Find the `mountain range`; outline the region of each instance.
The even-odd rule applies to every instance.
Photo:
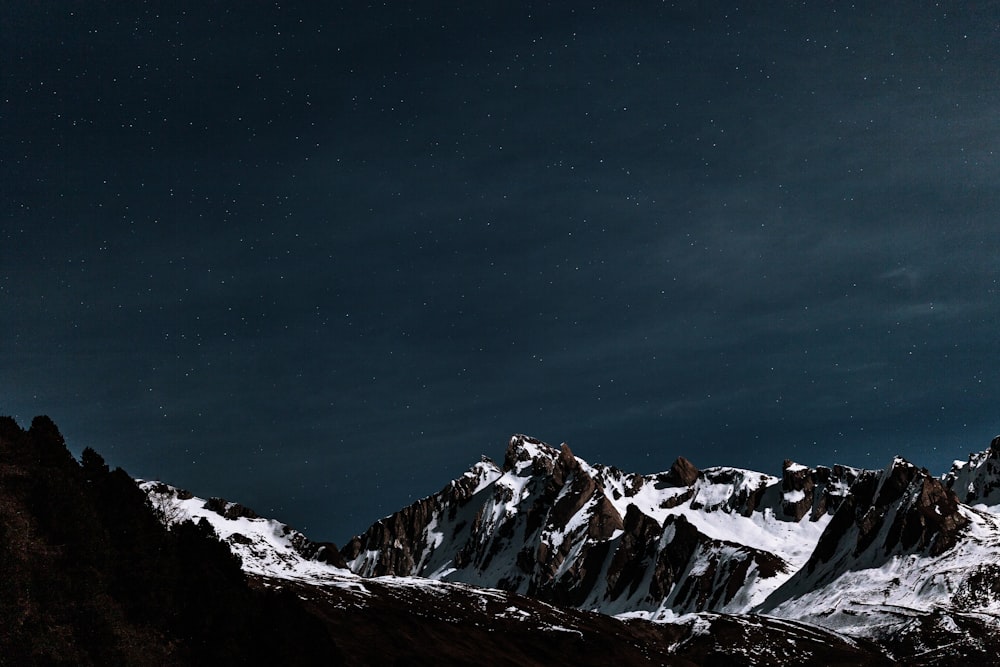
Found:
[[[325,560],[331,568],[304,578],[313,581],[342,577],[344,568],[364,581],[397,579],[458,584],[512,593],[562,608],[597,612],[617,618],[686,626],[704,615],[805,622],[848,641],[864,640],[879,646],[884,657],[934,664],[981,659],[990,664],[1000,609],[1000,517],[994,504],[1000,499],[1000,438],[938,478],[897,456],[881,471],[838,466],[809,468],[786,459],[778,476],[730,467],[699,468],[679,457],[666,472],[641,475],[590,463],[574,455],[567,444],[557,448],[520,434],[510,439],[502,465],[484,458],[438,492],[380,520]],[[235,524],[209,516],[204,500],[173,501],[185,516],[208,518],[235,549],[254,549],[248,525],[234,540]],[[303,568],[316,568],[315,558],[285,563],[278,574],[260,558],[244,553],[245,566],[262,575],[302,579]],[[170,497],[151,486],[143,485],[161,505]],[[301,541],[293,531],[289,544]]]
[[[229,548],[250,591],[279,598],[320,627],[326,664],[592,664],[911,664],[920,665],[995,664],[1000,640],[1000,438],[939,477],[898,457],[878,471],[837,465],[811,468],[786,459],[776,475],[729,467],[700,468],[680,457],[663,473],[638,474],[584,461],[564,445],[555,448],[526,435],[512,436],[500,464],[485,457],[440,490],[380,520],[342,547],[313,541],[295,529],[222,498],[202,499],[161,481],[136,481],[145,510],[168,536],[195,525],[203,538]],[[28,438],[8,423],[0,456]],[[0,529],[15,502],[0,496]],[[0,474],[13,475],[11,464],[0,457]],[[91,453],[78,466],[98,470]],[[303,655],[311,655],[309,640],[296,643]]]

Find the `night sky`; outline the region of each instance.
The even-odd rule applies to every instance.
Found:
[[[437,490],[486,454],[500,461],[510,434],[528,433],[554,444],[566,441],[581,458],[639,472],[664,471],[679,454],[702,466],[728,464],[780,474],[782,460],[884,468],[897,453],[939,474],[1000,431],[1000,294],[1000,3],[609,3],[427,2],[331,3],[79,2],[14,0],[0,9],[0,410],[27,426],[35,414],[50,414],[76,454],[89,445],[136,477],[161,478],[203,496],[222,495],[305,530],[312,538],[343,542],[379,517]]]

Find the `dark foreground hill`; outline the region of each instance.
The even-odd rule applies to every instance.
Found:
[[[145,495],[121,468],[111,471],[96,452],[86,448],[80,464],[72,458],[56,426],[46,417],[36,417],[26,432],[11,418],[0,419],[0,665],[34,665],[342,664],[341,655],[323,622],[306,612],[294,594],[249,588],[239,562],[205,524],[184,523],[167,531],[153,514]]]

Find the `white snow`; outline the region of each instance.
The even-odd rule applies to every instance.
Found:
[[[583,633],[582,631],[558,625],[546,625],[541,628],[546,631],[555,631],[575,634],[583,638]]]
[[[792,504],[800,502],[805,499],[805,495],[804,491],[800,490],[791,490],[783,493],[784,502]]]

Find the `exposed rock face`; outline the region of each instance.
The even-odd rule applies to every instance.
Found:
[[[776,480],[768,475],[740,469],[723,467],[702,471],[699,475],[700,480],[708,483],[702,488],[696,488],[690,504],[693,509],[700,509],[710,512],[721,511],[749,516],[758,509],[765,492],[775,484]],[[714,491],[719,487],[731,489],[729,493],[721,495]]]
[[[341,551],[343,559],[354,563],[354,568],[363,572],[366,576],[409,575],[418,573],[424,563],[423,557],[433,550],[435,535],[429,526],[443,515],[446,520],[456,522],[458,513],[481,486],[497,478],[501,474],[492,461],[485,458],[462,477],[450,483],[437,494],[418,500],[406,508],[376,522],[363,535],[354,537]],[[508,456],[517,454],[508,448]],[[512,465],[517,462],[504,461]],[[480,521],[478,514],[474,520]]]
[[[518,434],[511,438],[505,453],[503,472],[508,472],[515,469],[519,462],[531,461],[533,466],[538,465],[536,472],[552,472],[552,461],[545,457],[536,460],[533,454],[533,448],[542,447],[549,448],[542,441],[525,435]]]
[[[812,520],[816,520],[824,515],[832,515],[837,511],[858,478],[862,471],[858,469],[841,465],[835,465],[831,468],[820,466],[816,467],[814,475],[817,485],[821,490],[818,494],[814,492]]]
[[[913,474],[914,468],[910,468],[912,475],[906,489],[915,491],[914,498],[905,512],[898,513],[887,537],[885,547],[887,552],[892,550],[897,543],[901,549],[906,551],[916,548],[922,550],[926,549],[931,556],[937,556],[953,547],[956,543],[963,528],[970,522],[959,511],[958,497],[938,480],[930,476],[925,469]]]
[[[180,500],[188,500],[194,497],[190,491],[173,487],[163,482],[151,482],[149,486],[149,492],[159,495],[173,496]]]
[[[231,503],[222,498],[214,497],[206,501],[205,508],[214,512],[227,519],[247,518],[252,519],[259,518],[259,515],[251,509],[238,503]]]
[[[866,471],[859,478],[823,533],[805,567],[806,571],[811,573],[821,564],[829,562],[836,553],[842,540],[853,539],[855,543],[851,548],[852,552],[856,556],[867,547],[865,536],[873,536],[873,519],[876,513],[869,513],[878,481],[878,475],[872,471]],[[857,526],[857,536],[850,537]]]
[[[347,565],[336,544],[328,541],[318,542],[313,542],[297,531],[292,531],[291,540],[294,549],[306,559],[316,561],[347,570]]]
[[[864,512],[858,522],[857,553],[876,543],[886,555],[893,552],[926,551],[931,555],[938,555],[955,545],[958,533],[969,521],[958,511],[959,503],[955,494],[940,481],[931,477],[927,471],[918,469],[902,459],[897,458],[882,477],[874,499],[867,508],[859,508]],[[888,526],[882,539],[882,527]]]
[[[536,512],[547,510],[541,529],[536,554],[537,566],[533,568],[528,590],[529,594],[563,604],[577,605],[581,603],[593,584],[607,554],[606,541],[623,529],[622,517],[592,476],[573,455],[569,447],[562,444],[547,482],[543,499],[554,498],[550,505],[546,501]],[[575,551],[577,556],[568,563],[569,556]],[[546,464],[540,469],[549,469]]]
[[[651,596],[669,599],[672,609],[686,612],[700,610],[725,608],[747,584],[751,566],[755,567],[761,578],[769,578],[788,571],[787,563],[776,555],[732,542],[710,539],[693,526],[683,515],[668,517],[664,529],[672,530],[673,536],[660,553],[650,589]],[[695,573],[691,571],[693,562],[701,564]]]
[[[643,513],[634,505],[629,505],[623,523],[624,533],[610,562],[607,575],[608,593],[611,600],[617,600],[628,590],[626,597],[633,597],[641,584],[647,569],[657,555],[657,547],[663,528],[656,520]]]
[[[434,497],[423,499],[394,514],[379,520],[365,533],[364,538],[355,537],[345,547],[343,554],[345,560],[351,560],[358,557],[364,551],[378,550],[380,557],[366,574],[370,576],[381,576],[393,574],[410,574],[416,569],[420,555],[427,547],[425,529],[435,512],[440,509],[440,504]]]
[[[687,459],[683,457],[678,457],[671,466],[668,475],[668,480],[672,483],[678,486],[692,486],[698,478],[699,470]]]
[[[793,461],[786,459],[783,464],[782,485],[783,497],[782,510],[784,515],[792,517],[796,522],[812,511],[815,483],[813,472],[804,466],[795,465]]]

